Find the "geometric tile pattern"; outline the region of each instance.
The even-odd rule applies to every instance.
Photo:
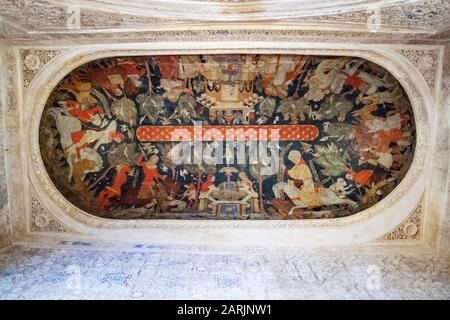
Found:
[[[16,244],[0,253],[0,299],[450,299],[450,266],[446,260],[430,257],[414,258],[399,254],[386,255],[374,254],[369,255],[315,254],[309,250],[301,251],[278,250],[250,254],[241,250],[208,252],[198,247],[181,247],[177,249],[167,245],[130,244],[114,246],[103,246],[95,242],[81,241],[58,240],[53,245],[40,245]]]

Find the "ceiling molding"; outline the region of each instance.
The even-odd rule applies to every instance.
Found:
[[[121,0],[49,0],[49,2],[58,5],[78,6],[82,8],[103,11],[116,12],[123,14],[158,17],[173,19],[178,19],[212,21],[250,21],[273,20],[289,19],[324,16],[360,11],[365,11],[369,8],[382,8],[394,5],[417,3],[417,0],[326,0],[319,1],[301,0],[227,0],[223,1],[213,0],[129,0],[125,2]]]
[[[76,37],[82,33],[91,38],[94,33],[101,39],[106,34],[120,38],[119,34],[124,34],[165,31],[211,30],[281,30],[313,31],[318,34],[353,33],[365,33],[367,39],[380,38],[384,34],[386,39],[400,35],[405,35],[405,39],[425,40],[431,36],[440,35],[437,39],[447,38],[450,27],[450,0],[377,0],[373,1],[361,0],[324,0],[320,2],[301,0],[232,0],[228,1],[206,0],[128,0],[125,5],[120,0],[2,0],[0,6],[0,38],[9,39],[56,39]]]

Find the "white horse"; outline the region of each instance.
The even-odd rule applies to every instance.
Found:
[[[56,108],[49,108],[47,114],[55,119],[56,126],[59,132],[60,136],[60,140],[67,162],[69,166],[69,177],[68,175],[69,183],[72,179],[74,162],[76,158],[76,152],[73,152],[71,148],[69,147],[73,145],[72,133],[77,132],[82,130],[82,126],[80,121],[77,117],[69,116],[64,114],[62,109]]]
[[[57,108],[53,107],[48,109],[47,114],[55,119],[56,126],[60,134],[60,139],[63,149],[64,149],[72,145],[73,143],[71,135],[73,133],[82,130],[82,126],[80,121],[78,118],[64,114],[64,110]]]
[[[295,210],[298,209],[308,208],[310,206],[303,201],[299,199],[300,191],[292,182],[279,182],[273,186],[272,190],[276,197],[279,197],[283,191],[292,201],[296,205],[289,210],[288,215],[292,215]],[[319,193],[320,201],[321,205],[335,205],[346,204],[356,208],[357,203],[353,201],[348,199],[344,199],[340,198],[337,194],[327,188],[319,188]]]
[[[93,141],[98,140],[94,148],[86,148],[80,149],[80,155],[77,154],[77,145],[73,143],[72,137],[72,133],[78,132],[82,130],[81,122],[78,118],[64,114],[63,110],[56,108],[50,108],[48,111],[48,115],[52,116],[55,120],[56,125],[60,135],[61,144],[64,151],[65,157],[69,167],[69,173],[68,178],[69,182],[72,181],[74,164],[78,161],[87,160],[93,161],[96,165],[91,168],[87,169],[83,172],[83,180],[87,173],[99,171],[103,164],[103,160],[97,150],[100,145],[104,143],[108,143],[110,139],[108,135],[111,131],[115,130],[117,125],[115,122],[111,124],[103,131],[97,131],[87,130],[83,138],[88,142],[86,139],[94,139]],[[81,144],[85,143],[84,139]]]

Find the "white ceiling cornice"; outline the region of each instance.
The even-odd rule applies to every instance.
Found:
[[[417,39],[424,39],[450,29],[450,0],[323,0],[319,1],[293,0],[175,0],[0,0],[0,38],[11,39],[66,37],[82,34],[90,35],[98,33],[100,35],[109,34],[154,32],[166,30],[196,30],[277,29],[311,31],[319,33],[341,32],[346,33],[366,33],[368,38],[372,38],[374,33],[396,36],[404,34]],[[374,29],[373,21],[379,22]],[[449,32],[443,32],[444,37]],[[78,23],[75,27],[72,22]]]
[[[209,0],[129,0],[125,1],[119,0],[46,0],[56,5],[62,5],[78,6],[88,9],[102,11],[111,11],[130,15],[159,17],[163,18],[210,21],[257,21],[291,19],[332,15],[360,11],[365,11],[369,8],[382,8],[395,5],[418,3],[418,0],[323,0],[319,1],[303,0],[264,0],[260,1],[250,0],[233,0],[229,1]]]

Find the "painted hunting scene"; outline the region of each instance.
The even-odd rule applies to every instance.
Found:
[[[60,82],[49,97],[41,119],[39,138],[42,159],[53,184],[65,198],[81,210],[96,216],[113,219],[312,219],[345,217],[366,209],[383,199],[396,187],[406,174],[413,159],[415,143],[415,125],[411,104],[399,82],[381,66],[360,58],[332,56],[230,54],[226,55],[188,55],[117,57],[92,61],[75,69]]]

